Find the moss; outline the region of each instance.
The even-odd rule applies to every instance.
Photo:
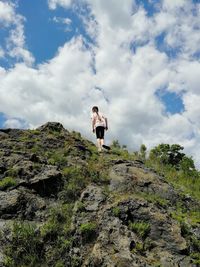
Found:
[[[0,181],[0,190],[4,190],[8,189],[8,188],[16,185],[18,183],[13,179],[15,178],[9,177],[5,177],[4,179]]]

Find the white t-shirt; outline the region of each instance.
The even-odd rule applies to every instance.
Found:
[[[105,119],[106,119],[104,115],[102,113],[98,113],[98,115],[96,112],[92,113],[92,117],[91,118],[93,123],[94,121],[94,126],[95,128],[99,126],[101,126],[106,127],[106,123]]]

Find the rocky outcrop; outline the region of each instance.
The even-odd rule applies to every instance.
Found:
[[[109,198],[106,196],[103,188],[96,185],[91,185],[87,187],[82,194],[80,200],[83,208],[80,212],[76,207],[73,223],[73,228],[76,229],[75,234],[78,246],[76,251],[82,251],[81,260],[81,266],[100,266],[125,266],[175,266],[179,267],[188,266],[194,266],[189,256],[189,248],[186,240],[182,235],[181,224],[172,218],[168,209],[155,202],[154,203],[144,199],[144,195],[136,194],[143,192],[150,194],[157,193],[159,197],[168,200],[169,208],[180,198],[171,185],[164,181],[163,178],[154,173],[149,171],[143,166],[133,162],[128,162],[115,165],[111,168],[110,173]],[[84,243],[79,229],[81,225],[90,222],[96,222],[96,235],[94,240],[90,244],[90,248],[85,251],[86,244]]]
[[[144,165],[142,161],[136,160],[126,160],[117,156],[111,151],[99,155],[92,143],[83,139],[77,132],[69,133],[60,123],[50,122],[34,130],[0,129],[0,229],[2,233],[0,240],[0,266],[4,266],[4,247],[12,243],[12,233],[9,227],[16,220],[37,225],[35,234],[39,239],[40,254],[44,257],[36,266],[97,267],[148,267],[152,266],[173,267],[194,267],[199,265],[193,262],[200,247],[198,241],[200,237],[200,222],[183,224],[176,214],[179,206],[188,212],[199,209],[200,205],[197,201],[172,186],[166,179]],[[69,206],[71,210],[67,213]],[[35,265],[25,264],[29,266]]]

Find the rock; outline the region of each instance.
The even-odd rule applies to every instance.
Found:
[[[6,139],[10,136],[9,135],[1,130],[0,131],[0,140]]]
[[[36,130],[43,131],[51,131],[60,132],[64,130],[64,128],[62,124],[57,122],[47,122],[47,123],[37,128]]]
[[[92,152],[91,148],[93,144],[85,140],[77,133],[70,134],[59,122],[49,122],[33,131],[13,129],[6,129],[0,130],[0,181],[6,177],[12,177],[18,184],[13,187],[8,187],[6,191],[0,191],[0,231],[8,226],[11,221],[18,220],[25,221],[31,224],[37,225],[37,233],[41,243],[42,253],[44,259],[44,266],[58,266],[60,263],[67,267],[77,266],[84,267],[147,267],[157,266],[168,267],[198,267],[192,263],[199,249],[200,228],[197,215],[193,221],[188,218],[186,226],[178,221],[174,215],[177,210],[177,204],[181,204],[182,211],[188,211],[188,214],[180,212],[180,219],[184,221],[184,216],[199,210],[199,203],[189,195],[184,195],[165,180],[165,176],[159,176],[155,171],[145,167],[142,161],[135,161],[127,160],[113,154],[111,149],[110,154],[100,155]],[[109,164],[106,184],[100,181],[94,183],[95,179],[91,179],[91,174],[88,169],[91,163],[100,167],[96,170],[100,172],[105,161],[106,169]],[[78,190],[75,205],[68,195],[76,190]],[[76,172],[69,172],[75,168],[84,168],[84,172],[77,172],[78,178],[72,177]],[[4,232],[8,243],[12,241],[12,231]],[[2,262],[4,244],[0,242],[0,267]],[[68,197],[62,198],[62,194]],[[52,165],[48,165],[51,161]]]
[[[11,191],[5,192],[0,192],[0,217],[3,219],[9,219],[18,217],[21,218],[31,220],[35,217],[38,212],[45,209],[46,205],[45,201],[41,198],[35,195],[30,191],[26,191],[25,189],[16,189]]]
[[[0,217],[3,218],[8,218],[17,216],[17,211],[19,210],[19,206],[22,205],[23,205],[20,198],[21,196],[21,192],[18,190],[13,190],[9,192],[1,192],[0,190]]]
[[[86,191],[85,189],[81,195],[80,200],[80,201],[84,202],[84,204],[85,210],[90,211],[97,211],[100,206],[106,199],[106,198],[102,191],[101,187],[100,187],[93,185],[89,185],[86,189]]]
[[[9,129],[1,129],[0,132],[2,132],[8,135],[9,137],[14,138],[17,140],[18,137],[26,131],[27,130],[17,129],[7,128]]]
[[[60,171],[58,171],[56,166],[53,166],[47,165],[44,170],[40,173],[36,175],[27,182],[24,182],[20,184],[30,189],[34,189],[40,196],[55,196],[62,187],[63,185],[62,179],[62,175]]]

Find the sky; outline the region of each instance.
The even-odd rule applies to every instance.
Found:
[[[95,136],[92,132],[91,125],[91,110],[92,106],[98,106],[101,112],[107,116],[109,124],[109,129],[105,136],[108,145],[115,139],[128,147],[130,151],[138,150],[143,143],[149,149],[161,143],[178,144],[182,145],[186,154],[193,157],[196,166],[200,167],[200,26],[200,0],[68,0],[0,0],[0,128],[29,128],[33,129],[49,121],[60,121],[66,129],[78,131],[85,137],[95,142]]]

